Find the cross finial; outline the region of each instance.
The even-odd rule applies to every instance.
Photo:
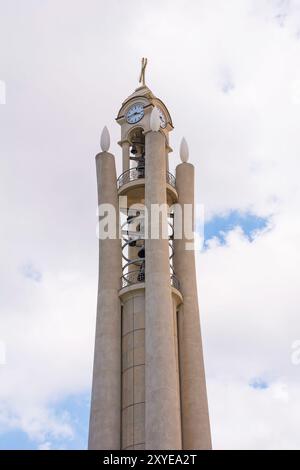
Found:
[[[147,64],[147,58],[144,58],[143,56],[141,63],[141,71],[139,81],[140,84],[141,82],[144,87],[145,85],[145,72]]]

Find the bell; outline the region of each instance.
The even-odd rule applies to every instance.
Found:
[[[140,282],[144,282],[145,280],[145,266],[144,262],[143,262],[140,267],[139,273],[137,279]]]
[[[131,152],[134,156],[137,152],[137,149],[135,145],[133,145],[131,149]]]
[[[145,248],[143,247],[142,246],[141,250],[138,251],[138,257],[141,258],[145,258]]]

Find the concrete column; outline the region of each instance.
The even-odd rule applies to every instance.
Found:
[[[175,272],[179,280],[184,301],[179,311],[178,321],[179,337],[179,352],[181,395],[182,433],[184,449],[211,449],[211,438],[205,377],[200,325],[194,251],[189,251],[185,249],[186,242],[192,242],[187,240],[183,234],[182,239],[174,241],[174,264]],[[194,166],[188,163],[182,163],[176,167],[176,185],[179,198],[179,203],[184,209],[184,204],[194,204]]]
[[[168,240],[158,239],[153,239],[149,237],[145,242],[146,263],[145,272],[146,276],[145,335],[146,367],[145,385],[146,393],[146,411],[145,415],[146,429],[146,449],[181,449],[180,403],[177,385],[176,356],[170,280],[169,255]],[[165,136],[160,132],[151,132],[146,133],[145,140],[146,153],[145,158],[146,167],[145,202],[150,214],[152,204],[166,204],[166,163]],[[151,229],[151,220],[149,226],[149,234]]]
[[[99,240],[99,274],[98,297],[95,346],[93,380],[89,440],[89,449],[120,449],[120,440],[121,432],[120,427],[121,405],[121,319],[119,294],[121,270],[121,245],[119,239]],[[118,233],[118,198],[117,193],[115,160],[113,155],[103,151],[96,156],[96,162],[98,193],[98,204],[109,203],[115,207],[117,218],[117,235]]]
[[[166,164],[165,162],[166,167],[166,171],[169,171],[169,150],[166,146],[165,159],[166,157]]]
[[[145,448],[145,296],[143,288],[128,293],[123,296],[122,321],[122,449],[127,450],[136,450]]]
[[[122,172],[123,172],[127,171],[130,167],[129,153],[130,146],[129,141],[125,141],[127,140],[123,141],[121,145],[122,145]]]

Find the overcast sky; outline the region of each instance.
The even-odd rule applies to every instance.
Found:
[[[149,57],[146,80],[149,87],[169,108],[175,127],[171,137],[171,170],[179,163],[178,150],[182,135],[186,136],[197,175],[197,202],[205,205],[207,248],[198,256],[198,282],[213,444],[215,449],[245,449],[300,448],[300,364],[296,341],[300,341],[300,285],[299,281],[300,197],[299,184],[300,162],[300,0],[106,0],[19,0],[0,0],[0,411],[0,448],[86,448],[96,308],[97,282],[96,198],[95,154],[99,151],[100,134],[104,125],[108,125],[119,172],[121,158],[119,146],[120,129],[114,120],[121,103],[137,87],[141,56]]]

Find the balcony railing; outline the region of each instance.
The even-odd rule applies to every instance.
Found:
[[[119,190],[123,185],[124,185],[131,182],[136,180],[145,178],[145,170],[144,166],[139,168],[135,167],[128,170],[127,170],[120,175],[117,180],[117,186]],[[174,175],[168,171],[166,173],[166,180],[167,184],[168,184],[175,188],[176,186],[176,180]]]
[[[121,278],[121,287],[122,289],[126,287],[128,287],[132,285],[145,282],[145,272],[140,270],[135,270],[124,274]],[[170,281],[172,286],[178,290],[180,290],[180,285],[179,281],[173,273],[170,277]]]
[[[144,166],[139,168],[132,168],[124,172],[118,177],[117,182],[118,189],[120,189],[123,185],[136,180],[141,179],[145,177],[145,170]]]
[[[136,271],[131,271],[127,273],[123,274],[123,276],[121,278],[121,288],[129,287],[130,286],[135,284],[140,283],[145,281],[145,274],[144,272],[139,270],[134,270]]]
[[[167,183],[175,188],[176,188],[176,179],[174,175],[168,171],[166,173],[166,181]]]
[[[178,290],[180,290],[180,283],[176,276],[173,273],[171,276],[171,285]]]

